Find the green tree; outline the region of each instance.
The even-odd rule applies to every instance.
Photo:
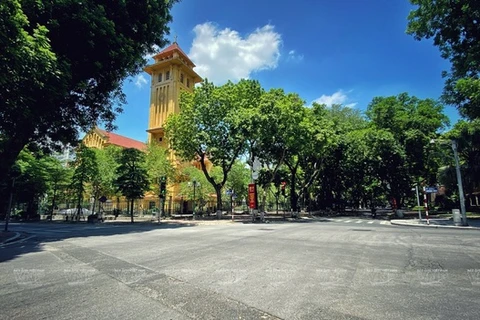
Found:
[[[101,196],[110,197],[117,195],[117,189],[115,185],[116,174],[116,170],[118,166],[118,161],[122,148],[111,145],[102,149],[92,148],[92,150],[95,154],[95,157],[98,168],[98,174],[92,177],[91,183],[89,185],[90,192],[94,200],[92,205],[94,212],[97,204]],[[97,213],[100,214],[100,204],[99,204]]]
[[[15,182],[15,202],[21,204],[26,204],[26,214],[25,219],[32,217],[37,213],[39,206],[40,198],[45,195],[48,190],[48,173],[46,169],[47,158],[43,157],[39,154],[35,154],[27,149],[21,151],[16,162],[17,167],[20,169],[19,173],[20,173]]]
[[[21,0],[5,0],[0,3],[0,41],[2,48],[0,55],[0,184],[4,183],[10,169],[20,152],[31,139],[31,133],[27,138],[23,138],[24,132],[35,131],[35,122],[42,122],[41,118],[30,121],[19,122],[20,118],[26,118],[39,112],[43,109],[33,100],[40,95],[38,90],[45,90],[47,83],[53,83],[59,75],[56,68],[57,58],[53,52],[47,35],[48,31],[45,26],[31,23],[23,12]],[[44,97],[46,105],[55,108],[49,102],[49,97]],[[55,85],[51,96],[56,96],[55,91]]]
[[[242,80],[236,84],[229,82],[222,86],[216,86],[206,80],[196,89],[193,94],[187,93],[182,94],[180,103],[181,113],[172,115],[167,119],[166,128],[167,136],[173,149],[184,161],[198,160],[208,182],[214,187],[217,197],[217,214],[220,218],[222,204],[222,190],[227,181],[228,175],[237,158],[245,152],[247,146],[244,123],[239,115],[244,114],[243,110],[253,103],[250,94],[252,87],[251,80]],[[219,178],[215,178],[207,169],[207,159],[222,171]]]
[[[169,158],[169,151],[157,143],[153,141],[147,146],[145,161],[145,164],[149,179],[150,183],[150,190],[155,192],[158,196],[160,193],[159,177],[165,176],[172,181],[175,179],[175,169],[172,164]]]
[[[54,211],[57,206],[57,201],[59,197],[59,192],[66,188],[71,180],[73,172],[70,168],[63,166],[60,161],[52,157],[47,157],[47,163],[45,164],[45,168],[48,173],[48,185],[49,183],[48,197],[51,198],[49,214],[52,216]]]
[[[93,178],[98,187],[97,193],[107,197],[115,196],[117,189],[114,183],[116,178],[116,170],[118,166],[118,162],[123,148],[111,145],[102,149],[98,149],[94,148],[93,150],[96,156],[96,161],[98,165],[99,175]]]
[[[357,207],[359,206],[362,199],[359,187],[357,187],[363,183],[355,178],[359,178],[356,174],[357,166],[356,157],[348,157],[349,153],[347,151],[351,143],[357,143],[350,141],[349,135],[357,130],[361,130],[366,128],[367,122],[358,110],[340,105],[333,105],[327,108],[319,105],[314,109],[316,116],[320,121],[319,126],[324,122],[325,129],[328,129],[326,143],[323,150],[318,156],[321,161],[317,163],[316,167],[310,168],[307,166],[304,170],[304,174],[307,179],[315,178],[315,172],[317,172],[316,177],[310,188],[312,193],[317,196],[314,203],[322,209],[331,208],[341,209],[346,199]]]
[[[97,177],[99,173],[98,166],[95,153],[92,149],[87,147],[83,143],[79,145],[79,146],[76,152],[76,158],[73,164],[75,169],[73,174],[71,188],[74,192],[76,197],[76,210],[77,220],[82,211],[82,204],[86,191],[87,185],[93,181]]]
[[[389,200],[395,198],[399,204],[406,189],[409,188],[409,181],[405,171],[405,165],[406,157],[403,149],[392,133],[384,129],[379,129],[372,127],[354,131],[348,134],[347,141],[346,157],[349,159],[349,166],[348,171],[351,178],[346,181],[350,188],[355,189],[353,200],[361,200],[365,204],[369,204],[373,213],[375,206],[382,204],[387,196]]]
[[[465,194],[469,195],[478,190],[480,178],[480,119],[476,119],[472,121],[462,120],[456,123],[452,129],[440,138],[457,141],[457,148],[461,167],[463,184]],[[434,144],[437,150],[441,148],[443,150],[448,149],[449,153],[444,158],[444,165],[439,175],[441,183],[446,185],[447,189],[451,190],[455,195],[458,191],[453,154],[450,148]]]
[[[146,62],[145,57],[155,51],[155,46],[162,47],[167,43],[164,37],[168,32],[168,24],[172,18],[169,12],[176,0],[128,0],[124,1],[72,0],[53,1],[33,0],[3,0],[0,5],[0,41],[2,48],[0,55],[0,182],[4,181],[19,152],[31,141],[48,147],[57,142],[75,142],[79,128],[88,131],[93,123],[104,122],[108,129],[112,129],[115,116],[120,110],[126,98],[121,90],[124,79],[139,72]]]
[[[180,183],[180,193],[182,200],[187,201],[194,201],[196,208],[202,210],[207,202],[211,197],[211,195],[216,193],[214,188],[208,181],[205,176],[202,170],[198,169],[193,166],[185,166],[182,171],[182,179]],[[213,168],[210,174],[218,180],[221,173],[219,168]],[[194,182],[195,184],[195,195],[194,192]]]
[[[227,179],[226,188],[233,190],[238,200],[239,199],[245,199],[248,194],[248,185],[250,181],[250,171],[248,167],[244,162],[237,160],[232,167],[231,171]]]
[[[298,198],[296,187],[301,158],[305,155],[301,153],[307,150],[308,143],[312,137],[311,127],[306,114],[307,110],[304,106],[304,102],[297,94],[291,93],[286,94],[282,89],[272,89],[262,95],[260,106],[260,119],[256,152],[255,156],[260,158],[265,167],[272,170],[270,177],[275,177],[277,171],[281,165],[286,165],[290,172],[289,179],[290,200],[292,208],[297,208]]]
[[[430,140],[436,137],[440,131],[446,127],[449,122],[447,117],[443,112],[443,105],[436,101],[431,99],[420,99],[410,95],[403,93],[397,96],[383,97],[375,97],[369,105],[366,114],[371,123],[375,128],[387,130],[392,133],[395,139],[403,148],[406,158],[407,172],[412,183],[426,180],[430,177],[434,177],[439,167],[431,167],[435,163],[429,163],[429,154]],[[427,181],[427,183],[432,183],[435,181]]]
[[[409,13],[407,33],[413,35],[416,40],[433,38],[434,45],[439,47],[442,58],[449,59],[452,64],[450,72],[444,72],[443,76],[447,78],[443,97],[447,103],[457,105],[461,114],[472,119],[480,117],[480,22],[480,3],[476,0],[409,0],[416,8]]]
[[[145,168],[145,155],[143,152],[133,148],[131,148],[122,150],[119,159],[119,165],[117,169],[117,177],[115,181],[118,191],[130,201],[130,210],[131,222],[134,223],[133,208],[135,200],[143,197],[145,192],[149,189],[149,182],[147,170]]]

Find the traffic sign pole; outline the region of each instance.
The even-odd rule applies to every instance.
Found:
[[[427,195],[426,188],[425,186],[423,190],[424,192],[424,205],[426,213],[426,217],[427,225],[429,225],[429,215],[428,206]]]

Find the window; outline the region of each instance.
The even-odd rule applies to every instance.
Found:
[[[158,75],[158,82],[162,82],[162,75],[164,74],[160,73]]]
[[[191,79],[187,78],[187,87],[190,88],[190,80]]]
[[[184,81],[184,76],[182,72],[180,75],[180,81],[183,85]]]
[[[166,74],[165,80],[169,80],[170,78],[170,71],[167,71]]]
[[[161,137],[158,139],[160,143],[161,141],[162,143],[163,138]]]

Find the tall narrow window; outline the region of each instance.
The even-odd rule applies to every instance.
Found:
[[[158,75],[158,82],[162,82],[162,75],[164,74],[160,73]]]
[[[168,80],[170,79],[170,71],[168,71],[167,70],[165,79]]]
[[[180,81],[183,85],[184,81],[184,76],[182,72],[180,75]]]
[[[187,87],[190,88],[190,80],[191,79],[187,78]]]

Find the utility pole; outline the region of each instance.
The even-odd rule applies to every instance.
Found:
[[[465,200],[464,196],[462,180],[461,175],[459,160],[457,149],[457,142],[454,140],[452,140],[452,147],[454,154],[455,161],[456,167],[457,182],[459,191],[460,202],[460,206],[462,218],[462,223],[463,227],[468,225],[466,215]]]
[[[463,227],[468,225],[467,220],[466,214],[465,201],[463,189],[463,185],[462,181],[461,174],[459,159],[457,148],[457,143],[455,140],[451,140],[451,145],[454,155],[456,171],[458,189],[459,193],[460,203],[461,218]],[[444,144],[448,143],[446,142],[448,141],[442,140],[444,141],[440,140],[439,143]],[[437,141],[433,139],[429,142],[431,143],[435,143]]]
[[[196,211],[195,213],[196,207],[196,180],[193,180],[193,210],[192,219],[195,220],[196,220]]]

